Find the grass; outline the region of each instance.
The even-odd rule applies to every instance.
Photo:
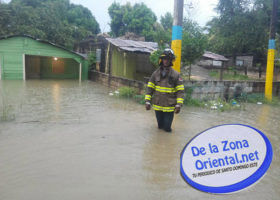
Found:
[[[242,94],[240,98],[238,100],[242,102],[251,103],[260,103],[276,106],[280,106],[280,98],[278,97],[272,97],[272,100],[270,101],[266,99],[263,93],[255,93],[249,94],[243,93],[245,94]]]
[[[233,71],[227,72],[228,71],[224,71],[223,74],[223,80],[250,80],[248,76],[242,74],[236,73],[236,76]],[[216,71],[217,70],[213,70],[209,72],[209,74],[211,77],[219,79],[220,77],[220,72]]]
[[[123,98],[132,99],[138,103],[141,104],[145,104],[145,95],[141,94],[139,94],[138,90],[134,88],[128,87],[119,87],[121,88],[117,88],[119,89],[113,92],[109,93],[110,96],[113,96]]]

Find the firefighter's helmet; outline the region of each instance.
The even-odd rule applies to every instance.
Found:
[[[160,55],[159,60],[159,64],[163,63],[162,62],[162,59],[166,58],[171,60],[173,62],[175,60],[175,56],[173,50],[168,48],[164,49],[163,53]]]

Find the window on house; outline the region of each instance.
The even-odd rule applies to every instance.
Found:
[[[236,60],[236,65],[239,66],[243,66],[244,65],[244,61],[242,60]]]

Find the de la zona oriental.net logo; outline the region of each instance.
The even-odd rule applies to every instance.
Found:
[[[273,155],[272,146],[267,137],[260,131],[250,126],[241,124],[225,124],[210,128],[198,134],[187,143],[181,154],[180,164],[181,174],[184,180],[193,187],[199,190],[210,193],[230,193],[242,190],[252,185],[262,178],[268,169],[271,163]]]
[[[210,158],[204,161],[199,159],[195,161],[195,166],[197,170],[209,169],[226,166],[233,165],[250,162],[251,161],[259,160],[258,153],[257,149],[253,152],[240,154],[236,153],[235,153],[231,156],[227,155],[221,158],[212,159]],[[237,149],[249,148],[249,144],[247,140],[245,139],[241,141],[233,141],[229,142],[228,140],[222,141],[221,140],[222,147],[222,151],[226,152],[231,151],[233,151]],[[206,149],[207,148],[203,147],[191,146],[192,156],[196,157],[200,155],[206,155]],[[208,146],[209,152],[212,154],[219,153],[220,151],[217,145],[209,143]]]

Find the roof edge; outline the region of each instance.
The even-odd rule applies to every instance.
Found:
[[[85,59],[87,58],[87,56],[79,54],[79,53],[66,48],[66,47],[61,46],[51,42],[45,40],[39,39],[29,35],[25,34],[15,34],[17,35],[13,35],[1,36],[0,39],[1,40],[17,37],[23,37],[32,39],[42,43],[45,43],[53,46],[64,50],[74,54],[81,57]]]

